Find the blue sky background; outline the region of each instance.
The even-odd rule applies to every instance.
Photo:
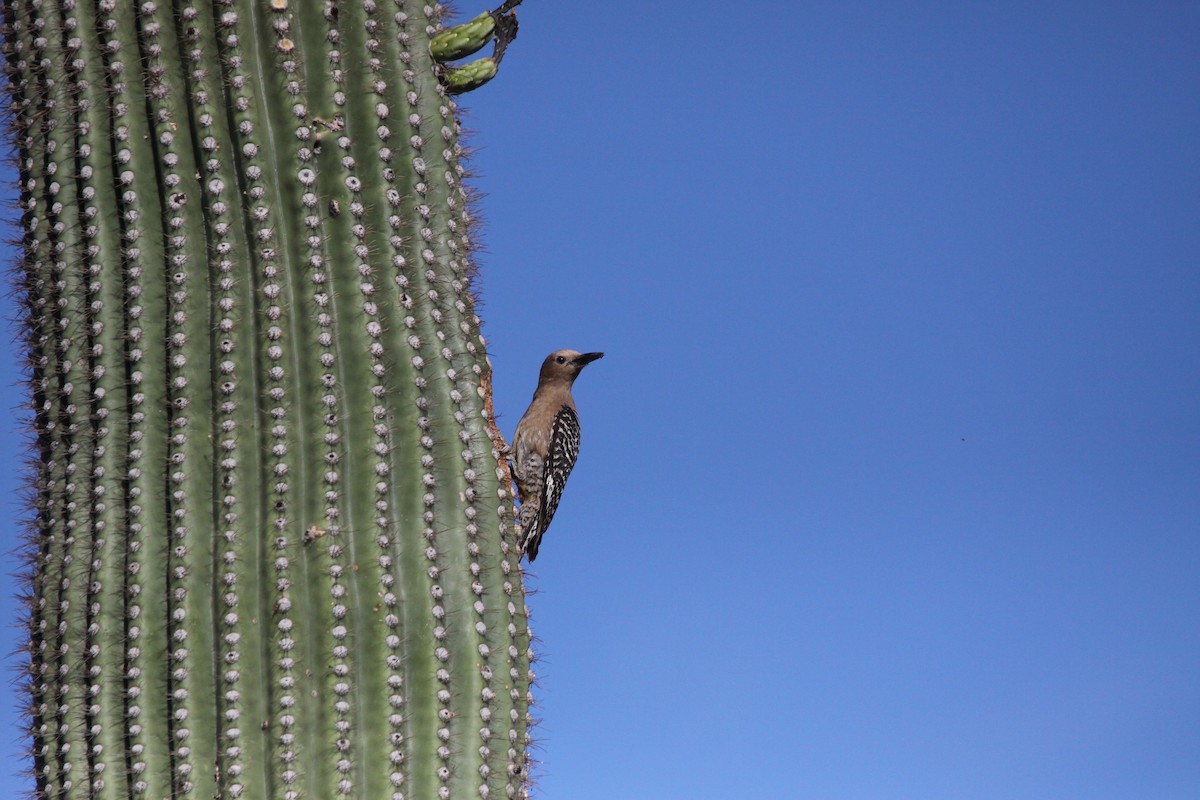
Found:
[[[560,346],[607,352],[577,383],[584,451],[530,580],[535,629],[540,637],[540,796],[578,800],[769,797],[835,800],[1200,798],[1200,37],[1200,4],[1193,2],[603,2],[525,2],[520,33],[495,83],[465,98],[486,222],[481,284],[502,425],[509,434],[529,399],[541,358]],[[4,400],[17,407],[15,353],[2,350]],[[20,458],[19,426],[4,429],[3,458]],[[11,755],[0,789],[20,786]],[[12,754],[24,743],[9,732],[0,742]]]

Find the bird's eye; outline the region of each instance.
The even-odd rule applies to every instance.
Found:
[[[565,363],[566,359],[565,357],[560,355],[556,359],[557,363],[561,364]]]

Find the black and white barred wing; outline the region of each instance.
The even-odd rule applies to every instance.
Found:
[[[538,528],[540,533],[544,533],[548,528],[557,510],[568,477],[576,462],[580,447],[580,428],[578,418],[574,410],[568,406],[564,406],[556,416],[553,427],[551,441],[545,468],[545,491]]]

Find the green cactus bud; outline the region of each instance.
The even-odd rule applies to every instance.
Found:
[[[443,75],[443,82],[449,94],[459,94],[471,91],[480,87],[495,77],[498,71],[498,64],[494,58],[489,57],[474,61],[462,66],[447,69]]]
[[[430,50],[436,61],[443,63],[460,59],[473,54],[484,47],[491,39],[496,26],[496,20],[493,12],[488,10],[469,22],[440,32],[431,41]]]

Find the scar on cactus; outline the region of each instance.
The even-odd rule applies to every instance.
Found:
[[[493,11],[487,11],[466,23],[441,31],[431,40],[430,50],[439,67],[438,77],[449,94],[461,94],[479,88],[494,78],[507,47],[517,37],[518,25],[515,9],[522,0],[509,0]],[[489,41],[493,41],[493,52],[491,56],[456,66],[445,66],[450,62],[464,58],[481,50]]]
[[[486,415],[488,422],[488,433],[493,445],[497,452],[499,467],[502,474],[501,478],[507,489],[509,497],[516,498],[516,493],[514,480],[508,458],[503,457],[510,451],[510,447],[496,423],[496,417],[494,409],[493,387],[492,372],[489,364],[481,379],[481,384]]]

